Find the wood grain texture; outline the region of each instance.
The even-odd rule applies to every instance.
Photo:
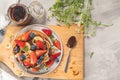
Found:
[[[83,63],[84,59],[83,52],[83,46],[84,42],[83,33],[79,34],[75,32],[75,30],[76,26],[74,25],[69,28],[67,27],[49,26],[51,28],[58,34],[62,41],[64,50],[63,55],[63,56],[62,60],[57,68],[52,72],[45,75],[35,75],[29,74],[25,72],[23,76],[35,77],[48,78],[63,79],[72,79],[77,80],[75,79],[83,80],[84,71],[83,69],[84,65]],[[5,37],[3,41],[0,45],[0,61],[4,62],[5,64],[9,66],[12,71],[16,74],[17,74],[17,71],[20,70],[19,68],[14,62],[13,58],[11,57],[12,53],[11,55],[11,49],[7,49],[6,46],[7,42],[8,44],[10,40],[8,36],[10,34],[16,35],[14,34],[23,28],[24,27],[18,26],[20,27],[12,26],[8,26],[8,27]],[[68,50],[69,50],[67,46],[66,45],[67,41],[70,36],[76,36],[77,41],[77,45],[73,49],[71,53],[70,62],[68,68],[68,72],[66,73],[64,73],[64,69],[65,67],[66,61],[68,54]]]

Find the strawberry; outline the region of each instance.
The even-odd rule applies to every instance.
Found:
[[[32,68],[33,73],[34,72],[36,72],[40,69],[37,67],[36,67]]]
[[[21,47],[19,48],[24,48],[24,47],[26,44],[27,43],[19,40],[15,40],[15,43],[19,46]]]
[[[61,50],[61,46],[59,41],[56,39],[53,41],[54,46],[55,46],[59,49]]]
[[[47,52],[47,50],[36,50],[36,56],[39,57],[43,55],[43,54]]]
[[[31,63],[33,66],[37,64],[37,57],[35,53],[35,52],[32,51],[30,54],[30,59]]]
[[[52,35],[52,31],[48,29],[42,29],[42,30],[47,36],[51,36]]]
[[[41,41],[40,40],[36,41],[37,50],[38,49],[41,48],[39,49],[44,49],[44,43]]]
[[[30,59],[25,59],[23,62],[23,63],[26,67],[30,67],[31,66]]]
[[[60,57],[60,54],[62,53],[58,52],[53,54],[49,57],[52,59],[56,59],[59,55]]]
[[[52,66],[54,62],[54,60],[48,60],[50,61],[46,62],[46,65],[48,68]]]
[[[21,36],[21,40],[26,41],[28,41],[29,40],[31,31],[29,31],[25,33]]]

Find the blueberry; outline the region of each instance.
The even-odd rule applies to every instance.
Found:
[[[54,60],[57,62],[59,62],[59,59],[57,58]]]
[[[20,58],[20,60],[24,60],[26,58],[25,55],[21,55]]]
[[[35,34],[34,33],[30,33],[30,38],[34,38],[35,36]]]
[[[17,44],[14,49],[14,52],[17,53],[20,51],[20,48]]]
[[[44,55],[42,55],[42,57],[41,55],[39,59],[42,60],[44,59]]]
[[[34,51],[35,49],[36,51],[36,46],[35,45],[31,45],[30,50]]]
[[[37,64],[40,64],[44,58],[44,55],[43,55],[38,59]]]
[[[2,28],[0,31],[0,35],[4,35],[5,32]]]

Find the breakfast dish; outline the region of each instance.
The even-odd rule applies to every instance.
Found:
[[[63,49],[62,51],[62,46],[61,42],[59,38],[54,31],[44,26],[45,27],[29,27],[31,26],[28,27],[24,29],[20,32],[17,35],[14,39],[13,43],[12,50],[15,60],[20,67],[24,70],[30,73],[37,74],[37,73],[40,74],[44,74],[50,72],[55,69],[58,65],[62,57],[63,52],[62,54]]]

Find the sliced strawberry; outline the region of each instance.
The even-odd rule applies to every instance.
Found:
[[[36,56],[39,57],[46,53],[48,51],[46,50],[36,50]]]
[[[19,46],[21,47],[19,48],[24,48],[24,47],[26,44],[27,43],[19,40],[15,40],[15,43]]]
[[[29,40],[31,31],[27,31],[29,32],[24,33],[21,38],[22,41],[28,41]]]
[[[39,68],[37,67],[35,67],[31,69],[33,70],[31,71],[35,72],[39,71]]]
[[[32,65],[36,65],[37,63],[37,57],[35,53],[36,52],[31,52],[30,55],[30,60]]]
[[[59,56],[60,56],[61,53],[59,52],[57,53],[55,53],[50,56],[51,59],[55,59]]]
[[[44,43],[41,41],[40,40],[36,41],[37,50],[38,49],[44,49]]]
[[[42,30],[47,36],[51,36],[52,35],[52,31],[48,29],[42,29]]]
[[[52,66],[54,62],[54,60],[48,60],[50,61],[46,62],[46,65],[48,68]]]
[[[25,59],[23,62],[23,63],[26,67],[30,67],[31,66],[30,59]]]
[[[61,50],[60,42],[56,39],[53,41],[53,43],[57,48]]]

